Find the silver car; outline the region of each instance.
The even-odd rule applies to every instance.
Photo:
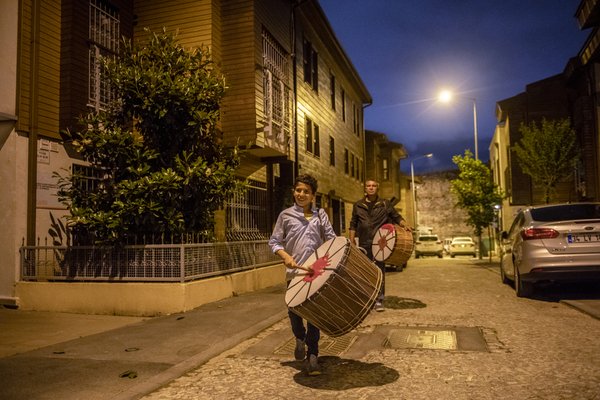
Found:
[[[532,295],[535,283],[541,281],[563,281],[600,280],[600,203],[591,202],[540,206],[531,207],[520,211],[515,218],[509,231],[502,234],[501,278],[505,284],[512,280],[518,297],[528,297]]]

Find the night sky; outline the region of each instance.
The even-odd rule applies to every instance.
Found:
[[[456,168],[451,159],[454,154],[463,155],[466,148],[474,152],[473,98],[477,107],[479,159],[489,161],[489,146],[496,124],[495,103],[523,92],[527,84],[561,73],[571,57],[577,56],[590,32],[579,29],[575,15],[580,0],[506,0],[502,1],[472,0],[320,0],[321,5],[339,40],[373,97],[373,104],[365,108],[365,128],[386,134],[390,140],[403,144],[408,149],[409,159],[400,163],[404,172],[409,172],[412,158],[416,174]],[[447,104],[437,102],[437,96],[441,89],[452,89],[459,97]],[[415,158],[427,153],[434,153],[434,158]]]

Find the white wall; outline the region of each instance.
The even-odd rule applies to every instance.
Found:
[[[27,180],[26,163],[27,140],[17,135],[14,129],[14,119],[16,112],[17,56],[18,22],[18,1],[12,0],[0,0],[0,167],[0,298],[0,303],[14,304],[15,282],[17,275],[19,258],[18,251],[22,238],[25,234],[26,218],[26,194]]]

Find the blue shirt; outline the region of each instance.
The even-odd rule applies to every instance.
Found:
[[[312,209],[313,214],[309,221],[304,215],[303,208],[295,204],[293,206],[282,211],[279,215],[269,242],[273,254],[282,249],[292,256],[297,265],[302,265],[325,241],[337,237],[324,210]],[[286,280],[292,279],[299,270],[295,269],[286,268]]]

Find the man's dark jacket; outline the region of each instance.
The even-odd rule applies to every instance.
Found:
[[[370,248],[373,237],[378,229],[385,223],[389,223],[400,224],[402,218],[388,200],[379,198],[376,199],[370,212],[367,200],[364,198],[355,203],[353,207],[352,216],[350,223],[350,229],[356,231],[356,236],[359,240],[359,245],[364,248]]]

